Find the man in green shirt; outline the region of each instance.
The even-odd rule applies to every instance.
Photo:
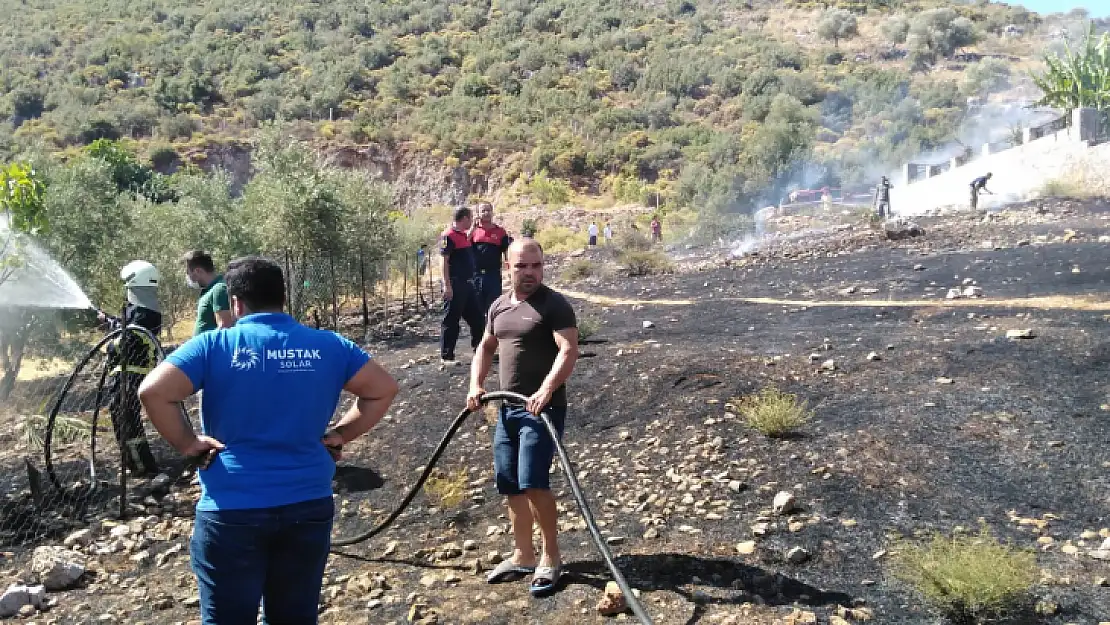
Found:
[[[186,281],[190,287],[201,290],[201,295],[198,300],[194,336],[213,330],[231,327],[235,322],[231,311],[227,288],[222,274],[216,274],[212,256],[203,251],[195,250],[185,255],[183,259],[186,269]]]

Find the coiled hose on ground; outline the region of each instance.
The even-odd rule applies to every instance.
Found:
[[[566,451],[561,442],[557,432],[546,413],[541,413],[540,417],[555,445],[558,457],[581,513],[593,540],[634,615],[645,625],[653,625],[653,621],[639,601],[616,564],[606,542],[602,536],[583,494]],[[376,526],[365,532],[352,536],[332,539],[332,547],[346,547],[367,541],[384,531],[402,514],[422,488],[447,446],[464,422],[473,412],[465,408],[456,417],[441,439],[417,481],[405,496],[400,504],[389,516]],[[526,404],[527,398],[520,394],[506,391],[495,391],[483,395],[479,401],[483,404],[499,400],[521,405]]]

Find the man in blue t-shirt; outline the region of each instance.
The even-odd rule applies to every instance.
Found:
[[[306,328],[284,313],[284,279],[280,266],[260,257],[248,257],[230,263],[225,279],[237,324],[230,328],[198,335],[176,350],[146,378],[139,392],[144,409],[157,430],[176,450],[189,457],[204,456],[204,468],[199,474],[202,488],[191,545],[192,567],[197,577],[204,625],[255,624],[261,600],[267,622],[316,624],[323,573],[328,555],[334,510],[331,483],[342,446],[373,428],[385,414],[397,392],[396,381],[358,346],[333,332]],[[177,404],[202,388],[202,435],[195,434]],[[359,398],[333,428],[328,428],[343,389]]]

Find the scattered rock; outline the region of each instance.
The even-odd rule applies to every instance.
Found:
[[[756,548],[756,541],[744,541],[736,545],[737,552],[742,555],[750,555],[755,552]]]
[[[72,533],[65,538],[62,545],[69,547],[78,546],[85,546],[91,543],[93,539],[93,533],[91,529],[86,528]]]
[[[857,286],[852,286],[839,290],[838,292],[841,295],[849,295],[853,294],[857,292]]]
[[[44,546],[34,549],[31,565],[31,576],[39,581],[49,590],[64,590],[72,587],[85,572],[85,559],[81,554],[61,547]]]
[[[603,616],[615,616],[629,610],[629,606],[626,598],[615,581],[609,581],[606,586],[602,597],[596,607],[597,611]],[[632,589],[635,596],[639,599],[640,594],[637,589]]]
[[[962,298],[962,293],[960,289],[956,288],[949,288],[946,294],[946,299],[952,300]]]
[[[927,268],[922,264],[915,264],[913,267],[913,271],[923,271]]]
[[[1011,339],[1030,339],[1035,338],[1036,335],[1032,329],[1012,329],[1006,331],[1006,338]]]
[[[21,615],[24,609],[29,608],[32,615],[37,610],[46,607],[46,590],[44,586],[27,586],[19,584],[12,584],[0,597],[0,618],[7,618],[17,615]]]
[[[1060,607],[1058,603],[1047,600],[1041,600],[1036,603],[1035,608],[1036,614],[1043,616],[1054,616],[1060,612]]]
[[[620,536],[608,536],[606,539],[607,544],[612,545],[617,545],[622,544],[625,540],[625,538]]]
[[[966,286],[962,292],[962,296],[968,298],[976,298],[981,297],[983,291],[981,287],[975,286]]]
[[[642,327],[645,329],[650,329],[655,327],[655,324],[650,321],[646,320],[642,322]]]
[[[821,364],[820,369],[824,371],[835,371],[837,368],[837,366],[834,359],[829,359]]]
[[[846,620],[863,621],[870,621],[873,617],[873,612],[870,608],[862,607],[849,608],[837,605],[836,616]]]
[[[793,564],[801,564],[810,558],[810,553],[805,549],[801,547],[794,547],[787,551],[785,556],[787,561]]]
[[[881,360],[881,356],[876,352],[872,351],[867,356],[867,360],[872,362]]]
[[[786,491],[781,491],[774,498],[772,508],[775,514],[782,515],[787,514],[794,510],[796,506],[796,501],[793,493]]]
[[[468,551],[473,551],[477,550],[479,546],[477,541],[470,539],[464,541],[462,546],[463,550]]]
[[[938,384],[953,384],[954,381],[950,378],[944,377],[939,377],[934,381]]]
[[[914,222],[899,218],[894,218],[886,221],[883,226],[886,238],[889,240],[899,240],[921,236],[925,235],[925,231],[921,226]]]

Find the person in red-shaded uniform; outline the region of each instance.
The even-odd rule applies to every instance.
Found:
[[[441,328],[441,358],[444,364],[455,364],[455,350],[460,328],[459,320],[464,318],[470,329],[472,347],[476,349],[482,337],[484,329],[484,320],[473,284],[475,273],[474,255],[468,232],[472,224],[472,214],[469,207],[460,207],[454,213],[452,226],[442,233],[440,239],[441,270],[444,304],[444,312]]]
[[[478,222],[470,231],[469,238],[472,246],[476,269],[474,285],[478,300],[479,310],[484,318],[490,306],[502,293],[502,266],[512,240],[506,231],[499,225],[493,222],[494,209],[492,203],[484,202],[479,204],[477,212]]]

